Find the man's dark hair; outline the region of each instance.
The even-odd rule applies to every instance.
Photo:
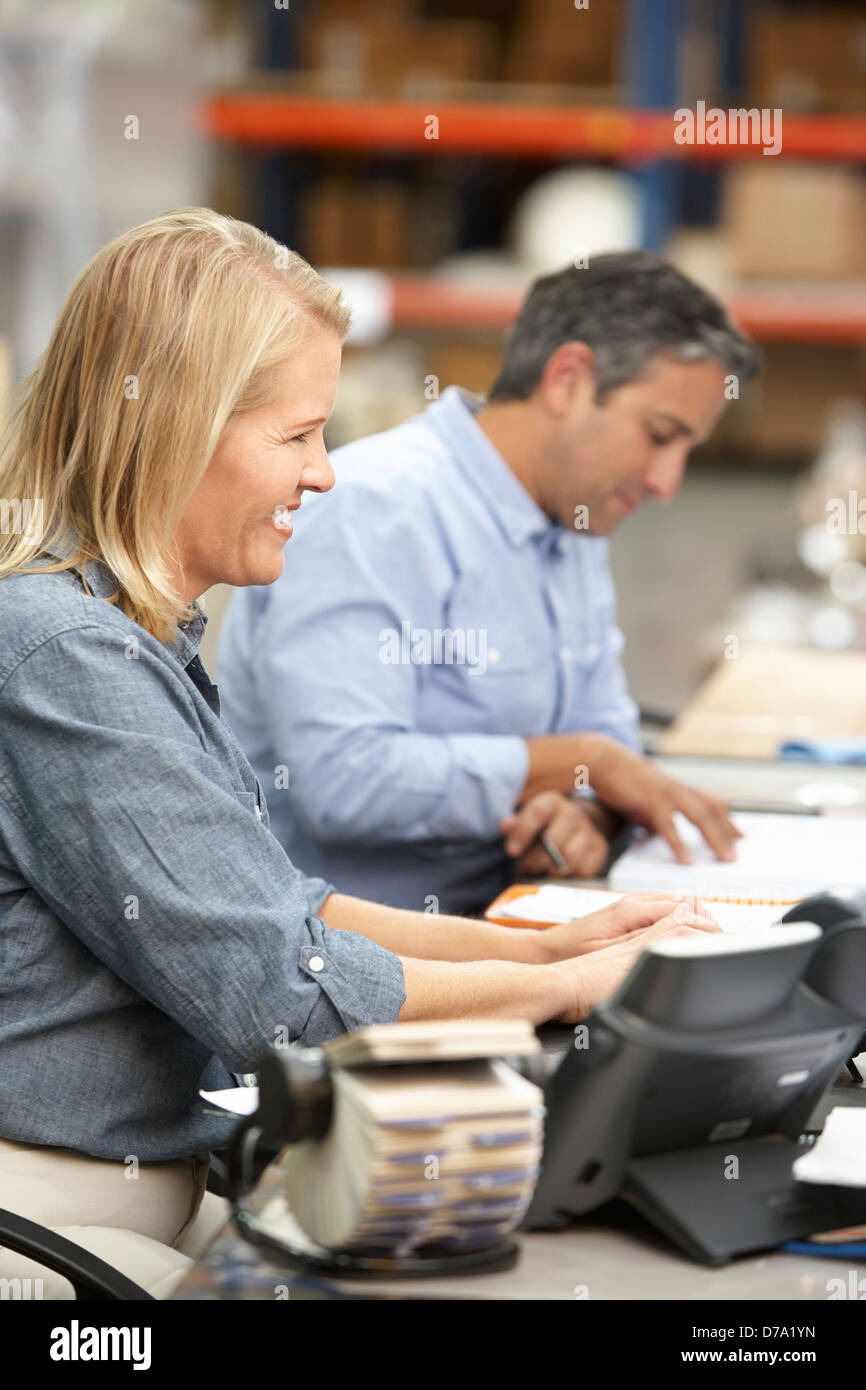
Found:
[[[584,269],[571,266],[535,281],[512,329],[503,365],[487,399],[491,402],[528,399],[539,383],[549,357],[564,343],[578,341],[586,344],[594,351],[598,398],[601,402],[608,392],[640,377],[656,354],[664,353],[685,361],[715,358],[742,383],[755,374],[761,361],[758,349],[733,326],[720,302],[657,254],[635,251],[592,256]]]

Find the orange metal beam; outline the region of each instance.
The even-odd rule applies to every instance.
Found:
[[[835,285],[825,291],[793,284],[788,287],[737,290],[728,301],[730,312],[746,333],[761,341],[866,343],[866,287],[855,286],[840,291]],[[462,284],[450,284],[429,276],[395,275],[391,280],[394,328],[455,329],[479,332],[499,332],[510,327],[523,301],[521,292],[475,289]]]
[[[303,95],[263,93],[213,95],[198,112],[198,124],[209,137],[251,146],[408,151],[422,149],[429,153],[481,153],[545,157],[586,155],[632,161],[666,157],[711,161],[763,156],[760,144],[675,144],[675,121],[673,112],[635,111],[602,107],[578,107],[491,101],[460,102],[359,99],[343,100]],[[782,115],[782,154],[801,157],[866,160],[866,115]],[[431,138],[433,116],[438,123],[437,138]]]

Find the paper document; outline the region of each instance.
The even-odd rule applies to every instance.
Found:
[[[257,1086],[241,1086],[214,1091],[198,1091],[201,1097],[216,1108],[240,1115],[251,1115],[258,1109],[259,1090]]]
[[[621,891],[682,889],[699,895],[723,896],[730,900],[787,904],[826,888],[866,887],[866,819],[739,812],[731,818],[744,835],[736,844],[735,862],[718,861],[696,827],[678,812],[676,818],[677,830],[692,855],[692,865],[678,864],[669,845],[659,836],[651,836],[630,846],[612,868],[609,879],[611,886]]]
[[[794,1161],[792,1171],[797,1180],[812,1183],[866,1188],[866,1108],[858,1106],[836,1106],[827,1117],[824,1129],[812,1149]]]

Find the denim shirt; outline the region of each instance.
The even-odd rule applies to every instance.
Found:
[[[69,1148],[106,1159],[169,1160],[222,1147],[237,1121],[203,1113],[197,1090],[226,1087],[255,1070],[271,1046],[312,1045],[364,1024],[396,1021],[405,996],[400,959],[358,933],[329,929],[316,914],[333,887],[299,872],[272,833],[260,784],[220,712],[218,694],[196,651],[206,620],[200,608],[171,644],[160,643],[106,600],[118,587],[108,569],[89,562],[87,595],[77,570],[0,579],[0,1137],[20,1142]]]

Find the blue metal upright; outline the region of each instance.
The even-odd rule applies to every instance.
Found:
[[[684,19],[683,0],[627,0],[624,19],[624,50],[622,57],[626,98],[628,105],[643,109],[676,109],[680,90],[679,43]],[[643,228],[642,243],[645,249],[658,250],[663,247],[677,222],[682,188],[682,166],[678,160],[658,159],[631,168],[643,194]]]
[[[257,213],[258,225],[281,243],[302,251],[302,199],[309,182],[311,159],[303,153],[278,149],[265,149],[253,156],[258,208]],[[299,26],[310,16],[309,0],[287,0],[278,6],[273,0],[270,4],[254,10],[259,66],[270,71],[292,70],[300,65]]]

